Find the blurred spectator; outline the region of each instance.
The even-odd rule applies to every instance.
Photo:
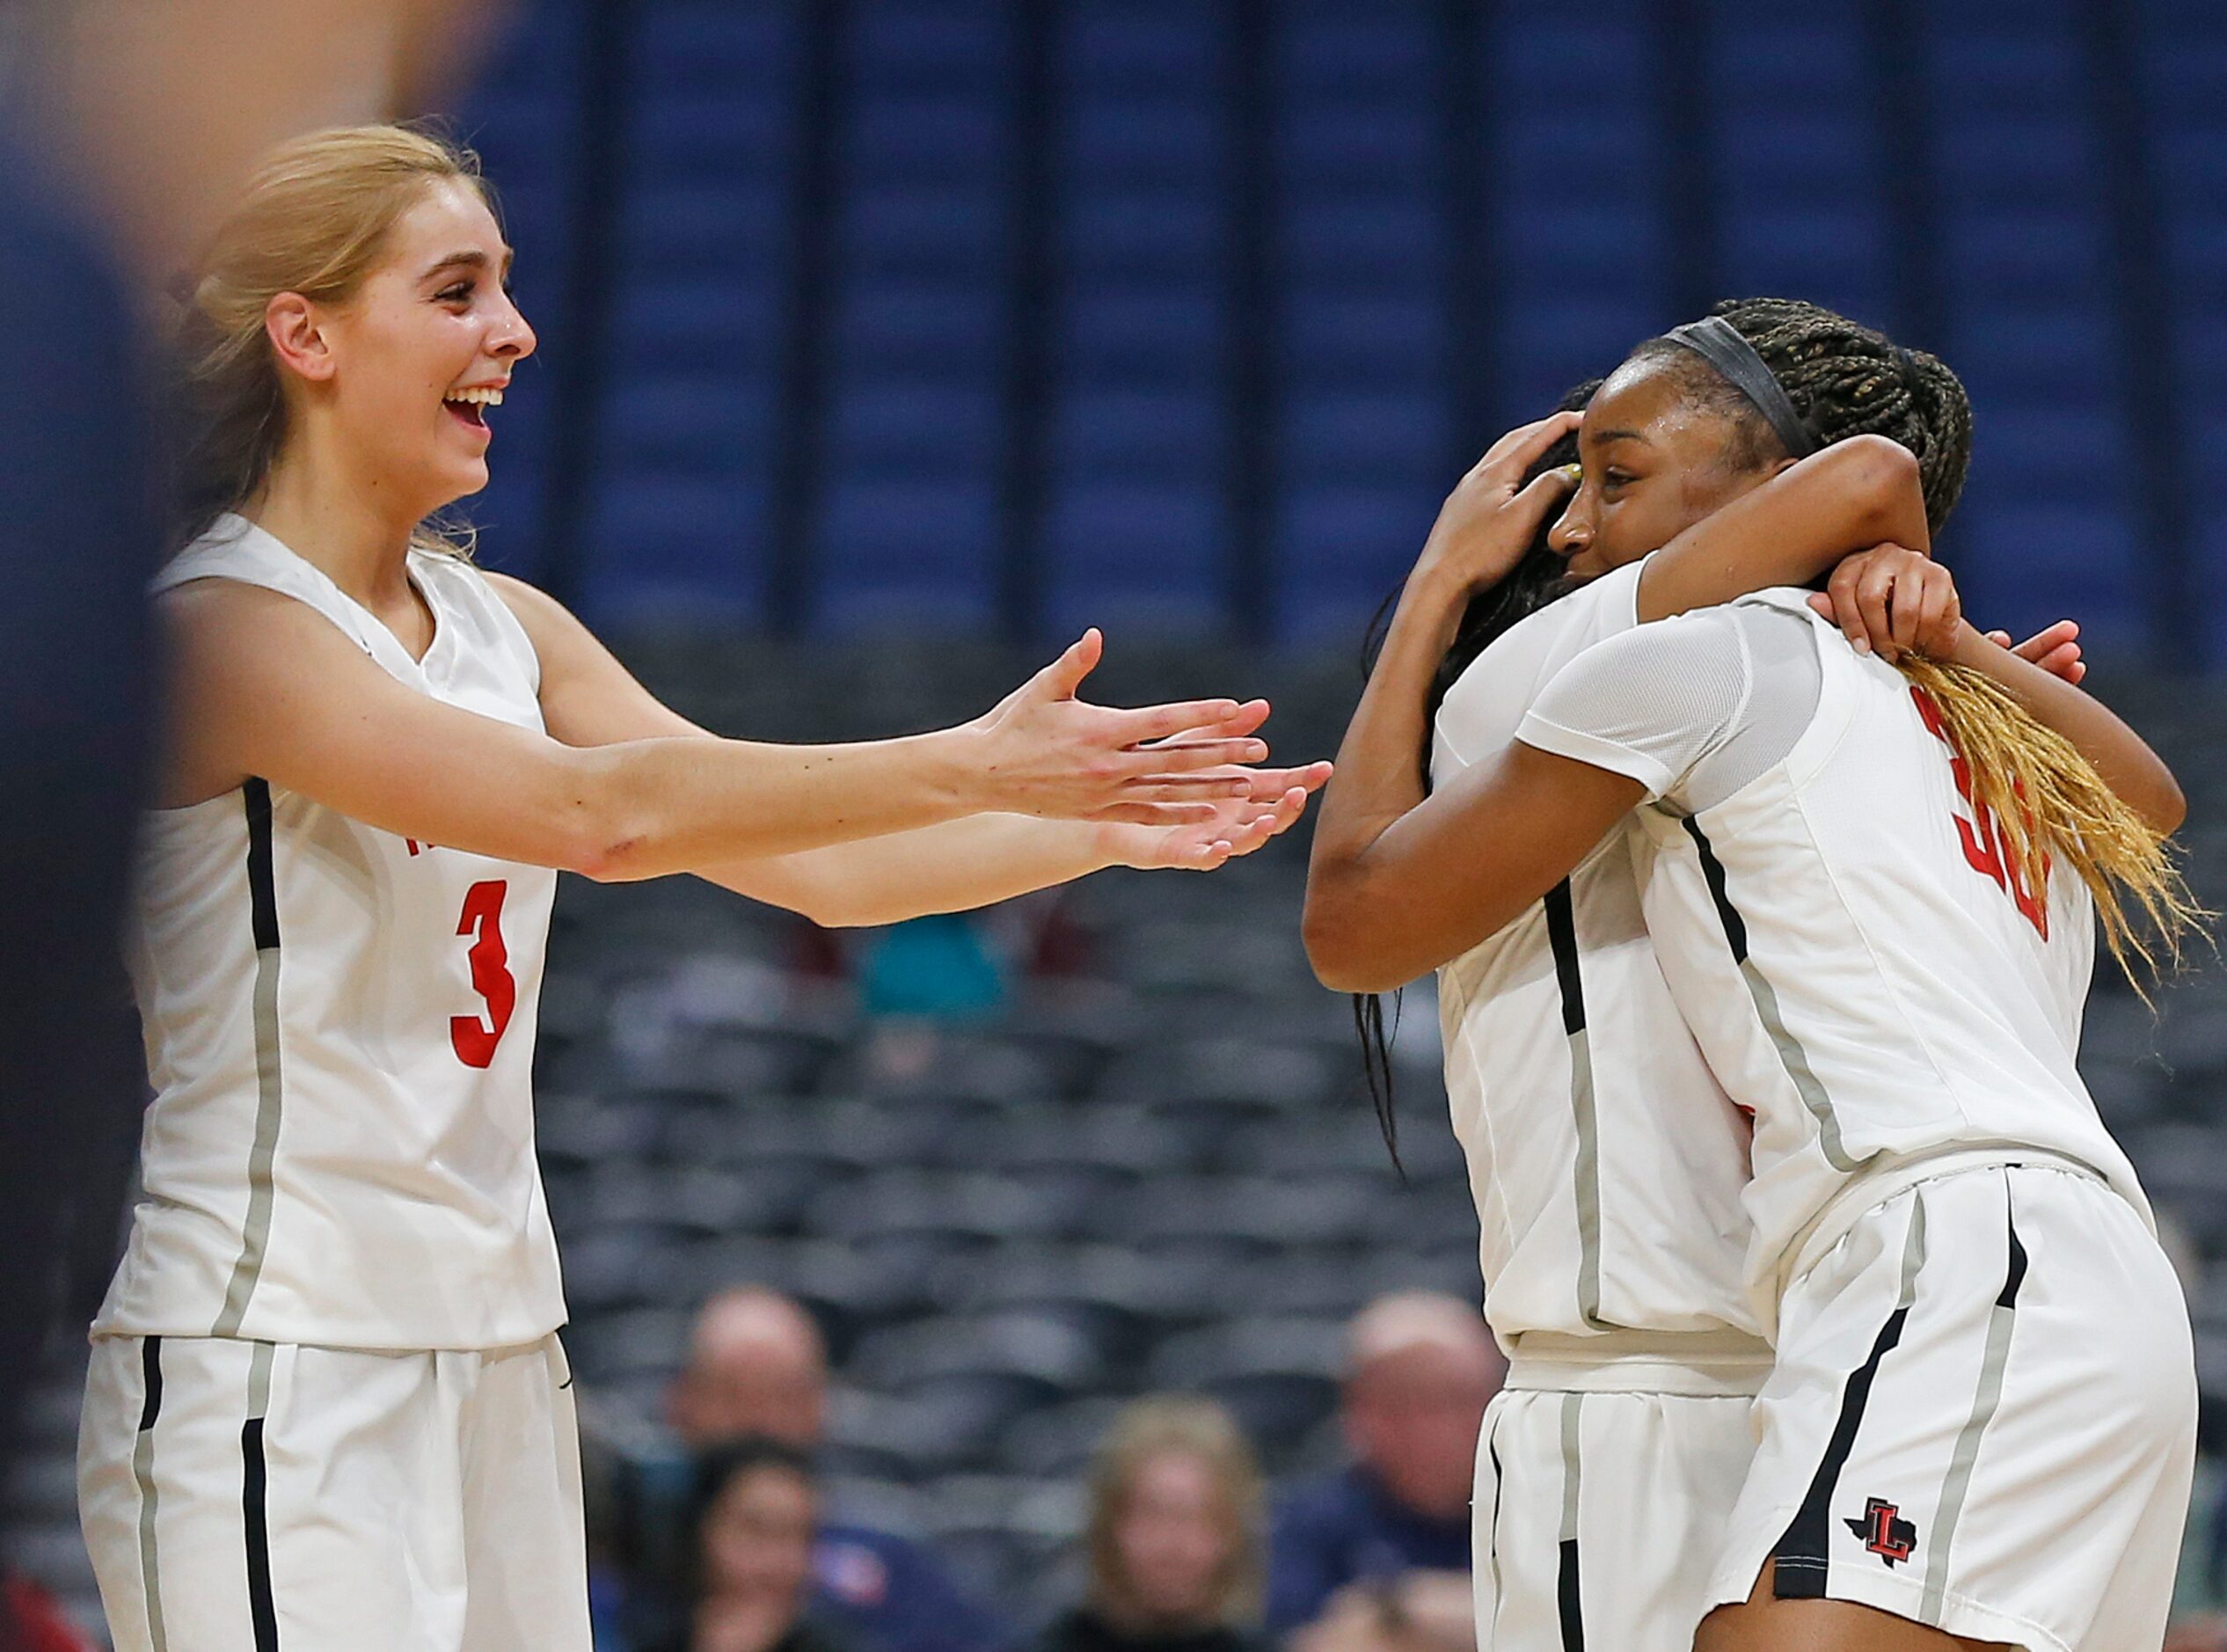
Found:
[[[2227,1556],[2222,1553],[2227,1541],[2227,1521],[2223,1521],[2223,1499],[2227,1499],[2227,1483],[2214,1457],[2199,1456],[2173,1597],[2172,1619],[2163,1652],[2227,1652]],[[2204,1297],[2204,1268],[2201,1252],[2182,1222],[2169,1207],[2159,1206],[2155,1213],[2158,1240],[2172,1264],[2192,1308]],[[2200,1430],[2201,1445],[2209,1429]]]
[[[687,1540],[688,1597],[668,1631],[647,1643],[646,1652],[848,1652],[849,1643],[806,1621],[820,1500],[808,1455],[794,1446],[755,1435],[713,1447],[699,1459]]]
[[[1267,1622],[1280,1634],[1316,1618],[1337,1590],[1357,1581],[1386,1579],[1413,1571],[1468,1572],[1471,1550],[1470,1509],[1478,1438],[1484,1411],[1506,1375],[1503,1361],[1476,1308],[1449,1296],[1410,1291],[1381,1297],[1360,1312],[1351,1326],[1340,1420],[1353,1464],[1338,1474],[1293,1488],[1279,1505],[1271,1539]]]
[[[144,586],[158,564],[164,540],[151,341],[144,330],[152,291],[166,283],[252,162],[273,141],[339,113],[388,106],[403,87],[438,84],[488,14],[468,0],[29,0],[4,10],[10,98],[0,131],[0,848],[17,889],[0,914],[0,1254],[11,1260],[0,1286],[0,1482],[40,1346],[64,1302],[87,1318],[111,1263],[143,1086],[118,954],[129,851],[151,738],[156,674]],[[29,1593],[0,1591],[0,1644],[65,1645]]]
[[[1442,1572],[1412,1572],[1391,1582],[1349,1585],[1334,1596],[1322,1617],[1292,1639],[1289,1652],[1477,1652],[1474,1594],[1464,1575]]]
[[[683,1443],[699,1450],[737,1436],[763,1435],[809,1452],[820,1446],[824,1430],[828,1377],[825,1344],[812,1318],[793,1301],[770,1290],[746,1286],[716,1296],[701,1311],[692,1337],[689,1362],[669,1392],[668,1421]],[[943,1567],[924,1547],[901,1536],[842,1523],[839,1507],[820,1530],[813,1557],[817,1613],[865,1652],[982,1652],[1005,1639],[1004,1625],[965,1597]]]
[[[1100,1449],[1093,1476],[1087,1531],[1089,1578],[1087,1602],[1058,1619],[1035,1644],[1035,1652],[1264,1652],[1269,1643],[1245,1626],[1258,1619],[1260,1584],[1260,1476],[1252,1451],[1227,1414],[1209,1400],[1148,1398],[1125,1409]]]
[[[1007,988],[1004,968],[979,924],[970,913],[929,915],[874,932],[866,939],[858,974],[862,1006],[871,1018],[903,1017],[936,1020],[980,1020],[995,1014],[1006,1002]]]
[[[0,1626],[0,1645],[6,1645],[9,1652],[96,1652],[97,1643],[69,1621],[47,1591],[28,1577],[10,1575],[0,1591],[13,1622],[14,1641],[5,1641],[5,1626]]]

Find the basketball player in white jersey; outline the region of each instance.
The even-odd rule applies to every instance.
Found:
[[[1750,1458],[1747,1403],[1770,1369],[1770,1352],[1742,1291],[1749,1128],[1700,1058],[1647,941],[1628,836],[1611,832],[1544,901],[1440,971],[1448,1093],[1478,1200],[1487,1316],[1511,1356],[1511,1377],[1479,1449],[1476,1576],[1479,1635],[1500,1648],[1559,1648],[1574,1642],[1683,1649],[1701,1611],[1709,1566]],[[1917,450],[1942,445],[1913,398],[1894,411],[1833,404],[1818,415],[1831,446],[1805,461],[1717,463],[1735,431],[1727,416],[1659,386],[1652,402],[1626,398],[1617,416],[1676,463],[1647,478],[1617,469],[1615,510],[1579,566],[1612,569],[1581,584],[1541,535],[1571,484],[1546,469],[1574,442],[1574,412],[1515,434],[1489,454],[1448,502],[1349,734],[1319,849],[1333,856],[1355,804],[1401,812],[1423,797],[1411,742],[1426,680],[1443,687],[1430,734],[1432,782],[1441,787],[1506,744],[1545,682],[1590,644],[1671,610],[1822,573],[1844,554],[1883,539],[1929,544],[1929,514]],[[1892,348],[1877,335],[1818,311],[1809,345],[1818,362],[1844,378]],[[2077,647],[2055,627],[2026,647],[2061,669],[2077,669]]]
[[[533,1154],[529,1066],[555,868],[617,879],[687,871],[840,924],[970,905],[1112,864],[1212,866],[1289,824],[1323,771],[1247,771],[1263,707],[1215,700],[1122,713],[1072,698],[1097,653],[1094,636],[974,725],[914,739],[851,747],[778,748],[713,739],[660,706],[559,605],[516,581],[486,575],[419,529],[427,514],[485,485],[491,409],[536,340],[503,286],[508,252],[467,157],[403,129],[368,127],[296,141],[267,163],[208,252],[185,334],[201,421],[186,462],[197,533],[157,582],[177,646],[180,714],[144,845],[133,958],[155,1090],[128,1249],[98,1321],[80,1444],[81,1513],[116,1645],[140,1652],[588,1648],[578,1459],[556,1254]]]
[[[1709,1619],[1701,1648],[1916,1648],[1982,1642],[2052,1651],[2156,1647],[2163,1628],[2193,1458],[2194,1385],[2186,1312],[2128,1165],[2101,1126],[2072,1066],[2094,918],[2086,885],[2116,876],[2168,921],[2186,910],[2158,843],[2180,817],[2179,791],[2146,747],[2094,702],[1963,627],[1939,570],[1899,551],[1872,559],[1924,599],[1887,653],[1917,641],[1960,669],[1905,660],[1910,676],[1856,652],[1793,590],[1625,632],[1581,654],[1539,695],[1512,744],[1346,853],[1341,899],[1362,891],[1391,917],[1339,960],[1356,985],[1399,979],[1457,954],[1519,915],[1637,804],[1647,922],[1679,1006],[1729,1094],[1756,1115],[1749,1294],[1778,1351],[1757,1410],[1761,1440],[1704,1599],[1740,1604]],[[1690,344],[1683,329],[1606,385],[1586,415],[1587,486],[1632,444],[1626,394],[1650,376],[1750,398],[1768,439],[1791,455],[1815,437],[1763,362],[1728,326]],[[1581,558],[1603,509],[1582,495],[1564,524]],[[2017,798],[2032,840],[1987,804]],[[2070,741],[2049,739],[2025,706]]]

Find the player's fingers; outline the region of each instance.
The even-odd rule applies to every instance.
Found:
[[[1866,634],[1858,652],[1891,649],[1895,645],[1889,609],[1899,575],[1890,563],[1880,559],[1868,567],[1856,582],[1855,603]]]
[[[2036,664],[2056,648],[2076,642],[2079,635],[2079,627],[2076,622],[2068,618],[2055,622],[2017,646],[2013,651]]]
[[[1295,787],[1285,793],[1269,819],[1268,836],[1279,835],[1298,821],[1305,812],[1309,793],[1302,788]]]
[[[1960,603],[1952,578],[1942,569],[1928,563],[1918,574],[1917,596],[1906,637],[1899,622],[1896,628],[1897,640],[1904,647],[1937,657],[1946,654],[1954,638],[1956,627],[1960,621]]]
[[[1218,839],[1191,846],[1184,852],[1185,859],[1179,863],[1187,869],[1210,871],[1217,869],[1228,860],[1235,852],[1233,844],[1226,839]]]
[[[1254,852],[1274,838],[1284,828],[1276,814],[1269,814],[1246,824],[1232,835],[1232,859]]]
[[[1157,802],[1201,802],[1211,806],[1219,800],[1248,799],[1253,785],[1246,771],[1226,764],[1207,772],[1168,772],[1156,770],[1137,773],[1121,781],[1119,793],[1122,800]]]
[[[2034,662],[2038,668],[2069,683],[2077,683],[2085,672],[2085,666],[2077,644],[2065,644]]]
[[[1140,800],[1109,804],[1091,812],[1086,818],[1099,822],[1163,828],[1202,824],[1216,820],[1217,811],[1211,802],[1159,802]]]
[[[1032,686],[1046,699],[1072,699],[1081,684],[1102,657],[1103,634],[1093,626],[1050,664],[1039,672]]]
[[[1564,503],[1577,486],[1576,479],[1571,473],[1571,467],[1556,467],[1540,474],[1521,488],[1505,508],[1512,524],[1525,532],[1535,532],[1549,514]]]
[[[1254,733],[1266,721],[1270,711],[1269,702],[1263,700],[1252,700],[1241,705],[1234,717],[1221,726],[1202,726],[1179,731],[1166,739],[1177,743],[1211,738],[1243,736]]]
[[[1873,559],[1863,555],[1844,558],[1836,567],[1829,580],[1826,596],[1830,607],[1830,615],[1839,625],[1853,648],[1859,653],[1871,652],[1871,640],[1857,596],[1858,583]]]
[[[1189,742],[1181,740],[1186,731],[1210,728],[1221,733],[1239,716],[1239,703],[1230,698],[1171,703],[1139,708],[1109,710],[1119,743],[1132,746],[1160,742],[1162,749],[1179,749]]]
[[[1501,479],[1512,486],[1532,464],[1558,442],[1578,428],[1582,419],[1581,412],[1566,410],[1511,430],[1492,446],[1479,466],[1479,472]]]
[[[1261,763],[1267,756],[1267,743],[1255,738],[1153,743],[1122,754],[1119,771],[1129,780],[1148,775],[1187,778],[1197,782],[1225,778],[1234,783],[1236,794],[1251,795],[1253,770],[1249,766]]]
[[[2012,646],[2012,639],[2009,632],[1997,630],[1985,632],[1986,640],[2008,650]]]

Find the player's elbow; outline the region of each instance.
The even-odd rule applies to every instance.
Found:
[[[1376,956],[1361,917],[1360,904],[1350,894],[1327,886],[1334,881],[1311,877],[1303,906],[1302,923],[1303,939],[1311,969],[1321,984],[1335,992],[1368,993],[1393,990],[1405,981],[1392,978],[1384,961]]]
[[[1922,476],[1917,457],[1909,449],[1885,435],[1865,434],[1844,439],[1831,449],[1844,486],[1862,508],[1866,533],[1886,537],[1900,526],[1913,499],[1923,502]]]
[[[2187,806],[2186,796],[2174,776],[2160,764],[2157,775],[2143,800],[2140,810],[2147,824],[2160,836],[2170,836],[2180,829],[2187,818]]]
[[[657,874],[647,860],[655,838],[639,804],[630,795],[619,766],[608,748],[566,750],[553,776],[551,792],[536,811],[548,840],[547,864],[602,882],[630,881]]]

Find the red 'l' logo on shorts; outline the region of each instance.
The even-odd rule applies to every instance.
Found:
[[[1867,1499],[1863,1517],[1845,1519],[1844,1524],[1858,1537],[1865,1539],[1866,1551],[1880,1555],[1890,1570],[1898,1563],[1909,1560],[1914,1553],[1917,1535],[1914,1523],[1901,1518],[1898,1505],[1874,1497]]]

